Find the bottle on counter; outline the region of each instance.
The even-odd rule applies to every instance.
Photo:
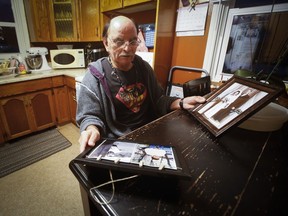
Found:
[[[26,74],[27,73],[26,66],[22,58],[20,57],[22,56],[18,56],[18,63],[19,61],[18,66],[18,74]]]
[[[27,73],[26,68],[24,64],[25,63],[19,63],[18,69],[18,73],[21,74],[26,74]]]

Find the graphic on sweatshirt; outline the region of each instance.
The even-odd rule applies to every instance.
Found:
[[[126,86],[121,86],[116,96],[116,98],[120,101],[129,109],[133,112],[135,113],[139,112],[140,109],[147,96],[147,90],[145,86],[141,83],[135,83],[137,84],[133,84]]]

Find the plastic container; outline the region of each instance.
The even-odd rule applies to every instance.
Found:
[[[288,109],[282,106],[275,103],[270,103],[265,107],[252,116],[237,127],[254,131],[258,131],[267,132],[279,130],[288,119]]]

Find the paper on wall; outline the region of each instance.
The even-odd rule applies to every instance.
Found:
[[[199,4],[195,6],[195,10],[190,8],[190,6],[186,7],[182,7],[178,9],[178,13],[176,25],[176,35],[179,36],[197,36],[204,35],[205,26],[207,13],[208,9],[208,3],[204,4]]]

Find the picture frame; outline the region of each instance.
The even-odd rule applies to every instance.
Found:
[[[216,137],[232,127],[241,123],[280,95],[282,91],[282,89],[259,81],[234,75],[218,89],[210,93],[204,104],[200,104],[192,110],[188,111]]]
[[[94,167],[115,170],[143,175],[162,177],[172,177],[184,179],[191,179],[190,171],[187,166],[184,159],[178,152],[175,146],[163,145],[164,144],[148,143],[138,142],[129,140],[119,139],[112,139],[104,139],[97,143],[95,147],[89,148],[72,160],[73,163],[78,163]],[[164,155],[155,155],[155,150]],[[145,154],[141,154],[140,151],[144,153],[144,149],[147,150]],[[149,156],[150,152],[153,152],[153,156]],[[163,161],[164,161],[165,166],[161,166]],[[154,163],[150,165],[150,161]]]

